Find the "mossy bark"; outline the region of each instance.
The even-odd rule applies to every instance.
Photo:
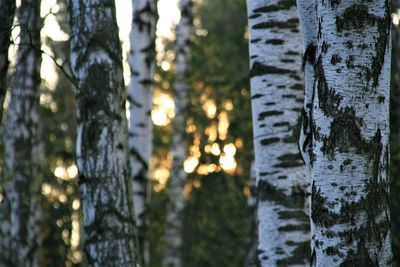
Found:
[[[77,88],[76,92],[78,129],[76,147],[77,164],[79,173],[79,188],[82,200],[84,249],[89,266],[140,266],[139,251],[137,244],[137,233],[133,203],[132,182],[129,169],[128,156],[128,131],[125,110],[126,96],[123,78],[121,50],[116,19],[115,1],[103,0],[88,1],[76,0],[69,0],[72,43],[71,48],[71,60],[73,73],[76,80]]]
[[[390,13],[388,0],[376,0],[360,3],[354,0],[348,1],[329,1],[317,0],[314,5],[316,14],[316,29],[310,29],[316,37],[309,44],[315,47],[315,57],[310,57],[308,65],[313,66],[314,81],[308,85],[306,100],[311,101],[306,104],[307,121],[304,125],[304,130],[308,135],[308,143],[303,143],[305,157],[309,159],[309,175],[312,182],[311,209],[312,231],[312,266],[392,266],[389,208],[388,179],[389,173],[389,95],[391,50],[390,39]]]
[[[188,94],[191,86],[187,83],[186,76],[188,69],[188,63],[190,55],[190,42],[193,26],[193,17],[192,13],[193,5],[193,0],[180,0],[179,4],[181,15],[181,20],[177,26],[175,50],[176,56],[176,62],[175,71],[176,78],[174,90],[175,116],[173,123],[174,132],[171,150],[173,155],[173,164],[171,176],[168,183],[169,203],[169,208],[166,222],[165,237],[166,245],[163,260],[163,266],[167,266],[182,267],[182,262],[180,253],[182,244],[182,212],[184,208],[184,202],[183,191],[187,176],[184,170],[184,161],[187,156],[187,148],[185,140],[186,132],[186,119],[188,100]]]
[[[249,18],[251,79],[252,102],[255,156],[255,169],[257,181],[257,201],[258,239],[257,262],[258,266],[309,266],[310,251],[309,247],[310,233],[308,216],[309,210],[307,191],[306,169],[299,152],[297,144],[301,129],[301,112],[304,99],[302,64],[302,46],[299,22],[296,5],[296,1],[276,0],[263,1],[259,0],[248,0],[248,14]]]
[[[11,87],[10,101],[6,114],[6,121],[4,127],[5,161],[5,170],[1,183],[3,200],[0,205],[0,266],[39,266],[40,250],[41,217],[42,213],[40,202],[42,176],[41,169],[44,159],[44,153],[42,144],[39,113],[40,79],[40,73],[41,55],[39,51],[40,45],[40,1],[32,0],[22,0],[17,15],[20,26],[19,43],[16,59],[17,63]]]
[[[135,216],[139,232],[139,238],[142,257],[145,262],[149,262],[149,244],[145,241],[146,221],[146,212],[148,201],[150,200],[151,184],[148,176],[150,159],[152,152],[153,127],[151,119],[152,97],[153,78],[154,72],[155,47],[156,1],[152,0],[132,0],[133,14],[131,34],[130,33],[131,51],[129,61],[131,72],[131,79],[129,87],[128,99],[130,104],[129,148],[130,152],[130,158],[131,176],[133,180],[133,190],[134,198]]]

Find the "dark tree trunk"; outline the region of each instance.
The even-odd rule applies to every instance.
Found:
[[[6,82],[8,68],[9,64],[8,55],[8,51],[10,44],[10,39],[12,27],[15,11],[15,0],[0,0],[0,122],[1,124],[3,109],[3,104],[7,89],[7,80]]]
[[[40,203],[42,178],[41,173],[41,167],[44,153],[40,133],[39,104],[40,88],[40,66],[41,62],[40,43],[40,31],[41,27],[40,10],[40,1],[34,0],[22,0],[18,12],[18,18],[20,26],[16,68],[11,86],[11,93],[7,113],[4,132],[5,160],[6,166],[2,183],[4,191],[0,209],[0,220],[1,224],[0,239],[0,266],[39,266],[40,230],[42,213]],[[1,87],[5,84],[2,79]]]

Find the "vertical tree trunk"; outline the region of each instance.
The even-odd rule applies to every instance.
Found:
[[[41,144],[39,120],[40,72],[41,55],[40,50],[40,1],[32,0],[22,0],[18,13],[18,18],[20,26],[19,43],[17,55],[17,63],[11,90],[11,95],[6,117],[4,136],[6,168],[2,183],[4,191],[1,205],[0,260],[0,266],[39,266],[39,252],[41,208],[40,203],[42,177],[40,172],[43,161],[43,148]]]
[[[306,92],[311,95],[310,122],[308,130],[311,134],[310,171],[312,182],[311,210],[313,243],[312,266],[391,266],[392,262],[388,196],[389,148],[389,93],[391,49],[390,42],[390,12],[388,0],[375,0],[361,3],[355,0],[343,1],[331,1],[317,0],[317,43],[316,58],[308,57],[314,66],[315,80],[312,88]]]
[[[299,154],[297,142],[300,134],[301,118],[301,112],[304,100],[302,65],[302,49],[296,5],[295,1],[261,0],[248,0],[248,7],[250,42],[251,81],[255,158],[255,166],[257,178],[258,202],[257,206],[258,222],[258,261],[260,266],[294,265],[306,267],[309,263],[309,247],[310,235],[308,215],[309,209],[307,194],[307,184],[305,167]]]
[[[173,167],[171,177],[169,181],[169,190],[170,208],[167,215],[166,228],[165,232],[166,248],[164,254],[163,262],[164,266],[171,266],[178,267],[182,266],[181,260],[180,249],[182,242],[182,213],[184,206],[183,189],[188,175],[184,171],[183,164],[187,155],[185,142],[186,126],[186,110],[188,103],[188,92],[190,87],[187,83],[185,78],[188,68],[188,63],[190,55],[190,39],[192,31],[193,15],[192,16],[193,0],[180,0],[181,19],[177,27],[176,38],[176,78],[174,95],[175,109],[175,117],[173,123],[174,130],[172,147],[173,159]]]
[[[143,258],[145,262],[149,262],[149,249],[148,244],[145,240],[145,235],[146,221],[145,217],[149,191],[148,188],[150,184],[148,175],[149,163],[152,152],[152,135],[153,128],[151,118],[153,77],[154,73],[155,45],[155,28],[156,2],[153,0],[132,0],[133,12],[132,28],[130,37],[131,47],[131,54],[129,62],[131,70],[131,81],[129,89],[130,113],[129,145],[130,153],[131,174],[133,181],[133,191],[136,220],[139,231],[139,239]]]
[[[138,251],[135,226],[132,187],[128,161],[128,133],[125,106],[126,97],[123,78],[121,52],[114,1],[104,0],[89,1],[69,0],[72,38],[71,61],[74,75],[77,80],[77,106],[78,126],[76,150],[82,203],[85,250],[89,266],[135,266],[139,265]]]
[[[317,35],[317,25],[316,2],[308,0],[297,0],[298,14],[299,12],[301,30],[303,42],[303,63],[305,74],[305,95],[304,108],[302,114],[302,125],[299,142],[299,147],[304,161],[306,165],[306,170],[309,183],[310,181],[310,163],[311,161],[310,156],[312,147],[311,136],[311,128],[310,123],[311,123],[312,93],[314,82],[314,67],[313,63],[316,51]]]
[[[7,83],[6,81],[9,62],[8,57],[8,48],[9,50],[11,32],[15,11],[15,0],[0,0],[0,19],[1,23],[0,24],[0,122],[1,124],[3,109],[3,104],[7,89]]]
[[[315,80],[314,73],[314,63],[316,50],[317,36],[317,23],[316,2],[308,0],[297,0],[297,4],[300,21],[301,30],[303,42],[303,63],[305,74],[305,95],[304,106],[302,114],[302,126],[299,141],[299,147],[301,154],[306,166],[306,171],[307,181],[311,184],[311,166],[310,164],[312,160],[311,156],[312,154],[312,114],[313,88]],[[314,251],[314,243],[311,241],[311,251]],[[313,230],[311,225],[311,235]],[[310,186],[308,191],[310,192]]]

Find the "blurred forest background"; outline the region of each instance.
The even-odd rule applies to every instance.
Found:
[[[191,57],[187,82],[191,85],[190,96],[190,107],[187,116],[186,141],[188,156],[184,165],[185,172],[189,174],[184,190],[186,204],[183,215],[183,265],[194,267],[244,266],[247,252],[252,245],[253,215],[250,170],[253,159],[251,115],[249,80],[248,46],[246,4],[245,0],[197,0],[194,9],[194,31],[191,42]],[[82,258],[81,243],[81,217],[75,157],[75,142],[76,130],[74,88],[60,66],[67,68],[69,55],[69,24],[65,0],[42,0],[41,16],[43,21],[42,38],[43,61],[41,73],[42,81],[40,101],[47,161],[45,180],[42,186],[43,204],[45,208],[46,226],[43,234],[45,251],[42,266],[80,266]],[[145,238],[150,241],[150,266],[161,266],[164,247],[164,234],[168,196],[168,180],[171,172],[172,158],[170,146],[173,133],[174,105],[172,93],[174,86],[174,29],[179,20],[179,12],[176,0],[158,0],[159,16],[156,45],[157,55],[152,116],[154,127],[154,150],[151,162],[151,199],[148,204],[147,215],[149,223]],[[393,23],[392,128],[392,184],[391,193],[393,241],[394,257],[400,263],[400,182],[398,178],[400,169],[400,70],[400,41],[398,3],[393,3]],[[130,48],[129,37],[132,13],[129,1],[117,0],[117,15],[124,54],[125,84],[129,83],[130,72],[127,57]],[[12,34],[15,39],[18,34],[17,26]],[[12,52],[16,52],[16,46],[11,46]]]

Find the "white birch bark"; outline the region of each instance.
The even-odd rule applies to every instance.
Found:
[[[310,172],[309,164],[311,160],[309,157],[310,156],[311,142],[310,123],[312,100],[312,94],[314,82],[314,65],[313,65],[315,58],[317,38],[317,23],[316,2],[308,0],[297,0],[298,14],[299,12],[301,30],[303,42],[303,63],[305,75],[305,94],[304,109],[302,115],[302,128],[299,143],[299,147],[307,169],[307,172]],[[311,175],[307,175],[308,179]]]
[[[128,132],[125,111],[126,96],[124,87],[121,52],[114,1],[104,0],[85,1],[77,0],[69,0],[72,43],[71,56],[72,70],[78,86],[76,94],[78,129],[76,146],[77,162],[82,203],[84,239],[84,248],[89,266],[140,266],[132,197],[132,181],[130,176],[128,158]]]
[[[8,55],[8,51],[10,43],[11,30],[13,22],[15,11],[15,0],[0,0],[0,61],[0,125],[2,120],[3,107],[4,99],[6,94],[7,88],[7,84],[6,80],[9,63]]]
[[[40,89],[40,73],[41,55],[39,50],[40,46],[40,1],[32,0],[22,0],[18,13],[18,18],[20,26],[19,42],[16,68],[11,86],[11,94],[4,128],[5,160],[5,171],[2,181],[3,191],[3,200],[0,205],[0,266],[39,266],[39,257],[41,222],[41,207],[40,203],[41,193],[41,165],[44,159],[42,142],[40,135],[39,103]]]
[[[173,141],[171,150],[173,155],[173,164],[171,177],[169,181],[169,208],[167,216],[165,234],[166,247],[164,252],[163,265],[178,267],[182,266],[180,251],[182,244],[182,212],[184,208],[184,203],[183,190],[187,177],[183,167],[185,159],[187,155],[187,148],[185,143],[186,127],[186,110],[188,103],[188,94],[190,87],[185,80],[185,76],[188,70],[188,63],[190,55],[190,41],[192,30],[193,17],[192,16],[193,0],[180,0],[180,4],[181,18],[176,30],[176,78],[174,95],[175,109],[175,117],[173,123],[174,132],[173,137]]]
[[[145,240],[146,218],[145,220],[146,208],[150,192],[149,188],[150,184],[148,177],[149,163],[152,152],[152,147],[153,127],[151,119],[153,77],[154,73],[155,37],[155,30],[156,2],[153,0],[132,0],[133,12],[132,28],[130,36],[131,52],[129,62],[131,70],[131,80],[128,97],[130,104],[130,119],[129,140],[130,158],[131,174],[133,181],[133,191],[136,222],[139,230],[139,239],[143,257],[146,263],[149,261],[149,251],[148,244]]]
[[[305,167],[300,156],[297,143],[300,133],[301,115],[304,99],[302,65],[302,49],[298,16],[295,1],[268,0],[248,0],[248,7],[250,42],[251,83],[256,175],[257,179],[258,249],[258,266],[309,266],[309,245],[310,235],[308,215],[309,210]]]
[[[312,248],[312,266],[392,266],[392,259],[388,200],[389,121],[389,94],[391,50],[390,39],[390,16],[388,0],[377,0],[360,2],[355,0],[341,1],[329,1],[317,0],[317,50],[316,57],[309,60],[314,66],[315,81],[311,90],[306,91],[311,95],[310,123],[307,130],[311,133],[310,172],[312,183],[311,210],[313,243]]]
[[[311,192],[310,188],[311,180],[311,166],[312,136],[311,130],[312,120],[311,122],[312,114],[312,108],[313,88],[315,80],[314,73],[314,67],[315,55],[317,47],[317,17],[316,2],[308,0],[297,0],[297,5],[303,42],[303,64],[305,75],[305,94],[304,107],[302,113],[302,126],[299,141],[299,147],[301,154],[306,166],[306,176],[309,184],[308,191],[309,195]],[[310,224],[311,233],[313,233],[313,224]],[[311,251],[313,251],[314,242],[311,242]],[[309,197],[309,203],[312,201]]]

